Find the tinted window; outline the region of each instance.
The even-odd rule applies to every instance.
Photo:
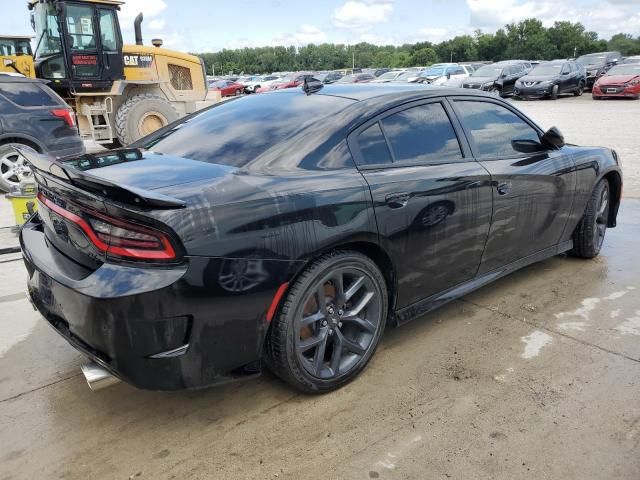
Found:
[[[108,10],[99,9],[99,17],[101,37],[101,41],[104,51],[117,52],[117,38],[116,27],[115,12]]]
[[[241,167],[251,162],[273,147],[282,144],[296,134],[317,124],[322,125],[327,117],[350,105],[354,101],[339,97],[314,95],[308,96],[284,92],[280,94],[256,95],[246,98],[225,102],[191,117],[168,130],[151,137],[140,144],[144,148],[158,152],[206,162],[236,167]]]
[[[455,101],[462,118],[463,123],[470,132],[477,147],[480,158],[491,158],[508,156],[519,153],[512,146],[512,140],[531,140],[536,142],[540,141],[537,131],[515,114],[503,106],[488,102],[470,101]]]
[[[375,123],[362,132],[358,136],[358,142],[362,157],[361,162],[366,165],[384,164],[393,162],[384,136],[378,123]]]
[[[36,83],[2,83],[0,86],[0,93],[15,104],[24,107],[49,106],[59,106],[60,104],[55,98],[50,95]]]
[[[566,74],[570,73],[571,70],[568,64],[565,64],[562,69],[562,74]]]
[[[410,108],[382,119],[382,124],[396,162],[424,162],[443,161],[462,158],[461,149],[454,130],[441,103],[434,103]]]
[[[465,70],[460,67],[456,67],[458,68],[454,68],[452,72],[452,75],[458,75],[465,74]]]

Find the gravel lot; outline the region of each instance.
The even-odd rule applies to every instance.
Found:
[[[570,143],[613,146],[622,156],[625,170],[625,199],[618,229],[609,230],[602,255],[595,262],[558,257],[530,267],[451,304],[404,327],[387,332],[371,364],[355,382],[339,391],[322,397],[300,395],[267,373],[259,380],[195,392],[163,393],[139,391],[123,384],[97,393],[90,392],[78,370],[83,358],[52,332],[31,308],[23,295],[26,273],[17,256],[0,258],[0,359],[0,479],[274,479],[446,479],[640,479],[640,255],[640,136],[638,132],[640,102],[618,101],[594,102],[587,96],[550,101],[515,103],[544,127],[559,126]]]

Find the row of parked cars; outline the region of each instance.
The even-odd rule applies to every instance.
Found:
[[[591,90],[594,99],[609,97],[640,97],[640,57],[623,58],[619,52],[603,52],[581,56],[575,60],[556,60],[548,62],[521,60],[512,60],[493,63],[480,62],[464,64],[450,63],[435,64],[426,68],[416,67],[405,69],[359,69],[325,72],[300,72],[262,76],[234,77],[212,81],[210,88],[220,90],[222,96],[229,96],[262,92],[279,89],[299,87],[306,79],[325,84],[337,83],[422,83],[430,85],[483,90],[503,97],[512,96],[516,98],[546,98],[555,99],[564,94],[582,95],[585,90]]]

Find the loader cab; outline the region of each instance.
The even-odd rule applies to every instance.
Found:
[[[123,44],[117,14],[117,10],[122,2],[105,0],[98,1],[32,0],[30,6],[32,13],[32,24],[36,33],[36,48],[35,52],[36,68],[39,78],[51,80],[51,87],[64,93],[107,91],[111,89],[114,81],[124,79],[124,70],[122,50]]]

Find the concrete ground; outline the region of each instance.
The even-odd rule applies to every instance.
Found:
[[[623,157],[626,176],[625,199],[618,229],[609,230],[601,256],[590,262],[559,256],[521,271],[399,329],[387,331],[370,365],[355,382],[335,393],[319,397],[300,395],[267,373],[259,380],[194,392],[162,393],[140,391],[123,384],[97,393],[89,391],[78,369],[83,359],[42,322],[24,299],[25,271],[17,256],[0,258],[0,426],[0,479],[317,479],[614,479],[640,479],[640,248],[640,136],[636,135],[640,102],[594,102],[587,96],[550,102],[519,102],[519,106],[545,127],[557,124],[570,142],[614,146]]]

